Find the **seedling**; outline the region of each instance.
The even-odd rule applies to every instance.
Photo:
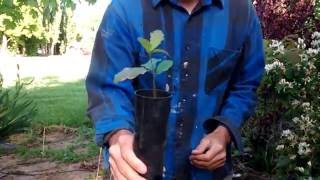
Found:
[[[149,40],[144,38],[139,37],[138,40],[140,44],[141,44],[148,55],[149,60],[144,64],[138,67],[127,67],[125,68],[114,76],[114,83],[118,83],[125,80],[130,80],[134,79],[140,75],[142,75],[148,72],[152,73],[153,81],[153,96],[155,97],[157,96],[156,91],[156,82],[155,80],[157,75],[158,75],[169,70],[172,66],[173,65],[173,61],[168,59],[164,59],[154,58],[154,54],[158,53],[162,53],[167,55],[168,57],[168,52],[164,50],[159,48],[164,39],[164,35],[162,31],[160,30],[156,30],[150,33],[150,38]]]

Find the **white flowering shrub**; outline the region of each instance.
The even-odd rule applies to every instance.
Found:
[[[320,33],[316,32],[312,36],[312,42],[307,46],[303,39],[298,38],[297,42],[290,39],[286,39],[282,41],[273,40],[270,42],[266,42],[266,62],[264,79],[258,92],[259,96],[259,102],[255,117],[248,121],[243,131],[247,144],[252,153],[251,163],[256,169],[283,176],[304,177],[320,177],[320,77]]]

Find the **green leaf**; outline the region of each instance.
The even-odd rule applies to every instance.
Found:
[[[36,7],[38,6],[38,4],[37,0],[27,0],[27,3],[29,6]]]
[[[284,156],[280,156],[278,160],[277,161],[276,167],[279,168],[285,167],[289,165],[287,164],[290,164],[290,159]]]
[[[156,74],[160,74],[168,70],[172,67],[173,63],[173,61],[171,60],[164,60],[160,63],[159,64],[157,68],[156,73]]]
[[[141,67],[133,67],[131,68],[125,68],[120,72],[115,75],[114,79],[114,83],[118,83],[125,80],[130,79],[130,80],[136,78],[138,76],[143,74],[147,72],[147,70],[145,68]]]
[[[8,7],[13,7],[14,3],[13,5],[13,0],[3,0],[3,2],[1,4]]]
[[[167,55],[168,57],[169,55],[170,54],[166,51],[162,49],[157,49],[159,48],[155,49],[151,52],[156,53],[163,53]]]
[[[162,31],[160,30],[156,30],[150,33],[150,37],[151,51],[152,51],[158,47],[164,39],[164,35]]]
[[[151,45],[149,41],[149,40],[142,38],[138,38],[139,43],[143,46],[147,53],[148,53],[149,55],[152,50],[151,49]]]
[[[143,67],[147,69],[148,70],[152,71],[156,69],[157,65],[161,60],[162,59],[157,59],[154,58],[150,59],[147,63],[140,65]]]

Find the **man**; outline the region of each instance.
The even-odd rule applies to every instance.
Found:
[[[168,129],[164,161],[164,179],[176,179],[180,180],[193,179],[201,180],[210,179],[222,179],[232,174],[231,157],[231,141],[241,151],[242,147],[239,129],[241,125],[250,115],[253,111],[256,103],[255,92],[260,82],[264,69],[264,56],[262,36],[258,18],[250,1],[246,0],[113,0],[106,12],[98,31],[93,52],[91,65],[86,82],[89,99],[88,113],[95,123],[97,144],[105,147],[105,156],[106,167],[110,163],[111,172],[116,179],[129,179],[136,180],[143,179],[140,175],[149,170],[135,155],[132,148],[134,132],[134,120],[133,101],[134,91],[138,88],[152,88],[149,77],[143,77],[134,82],[127,81],[117,84],[113,83],[113,76],[124,68],[138,65],[145,61],[146,54],[137,40],[138,36],[148,38],[150,32],[159,29],[165,33],[165,41],[162,48],[168,50],[174,63],[173,67],[167,76],[157,79],[157,87],[163,89],[168,85],[173,96],[171,102],[173,109],[179,104],[179,112],[172,110],[168,122]]]

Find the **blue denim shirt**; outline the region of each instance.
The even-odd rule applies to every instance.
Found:
[[[107,133],[120,129],[128,129],[134,132],[134,108],[133,101],[134,91],[138,89],[150,89],[152,85],[152,75],[146,74],[133,81],[125,81],[118,84],[113,83],[113,76],[125,67],[136,66],[147,61],[147,55],[142,46],[138,43],[137,38],[142,37],[149,38],[149,32],[159,29],[165,33],[165,40],[161,47],[168,51],[174,64],[170,71],[162,74],[156,78],[157,88],[164,89],[168,87],[173,96],[167,130],[167,140],[164,159],[165,167],[164,179],[170,179],[174,177],[178,179],[219,179],[231,172],[230,146],[228,150],[228,157],[225,166],[212,172],[196,168],[190,164],[188,158],[191,152],[199,143],[206,133],[213,131],[220,124],[227,127],[237,148],[242,149],[241,138],[239,130],[244,121],[253,113],[256,102],[256,91],[264,71],[264,55],[262,35],[258,18],[250,0],[201,0],[190,15],[176,0],[113,0],[106,11],[96,36],[91,65],[86,81],[89,100],[88,114],[93,121],[96,131],[96,141],[99,145],[104,146],[104,137]],[[108,166],[108,153],[105,147],[104,155],[105,165]]]

